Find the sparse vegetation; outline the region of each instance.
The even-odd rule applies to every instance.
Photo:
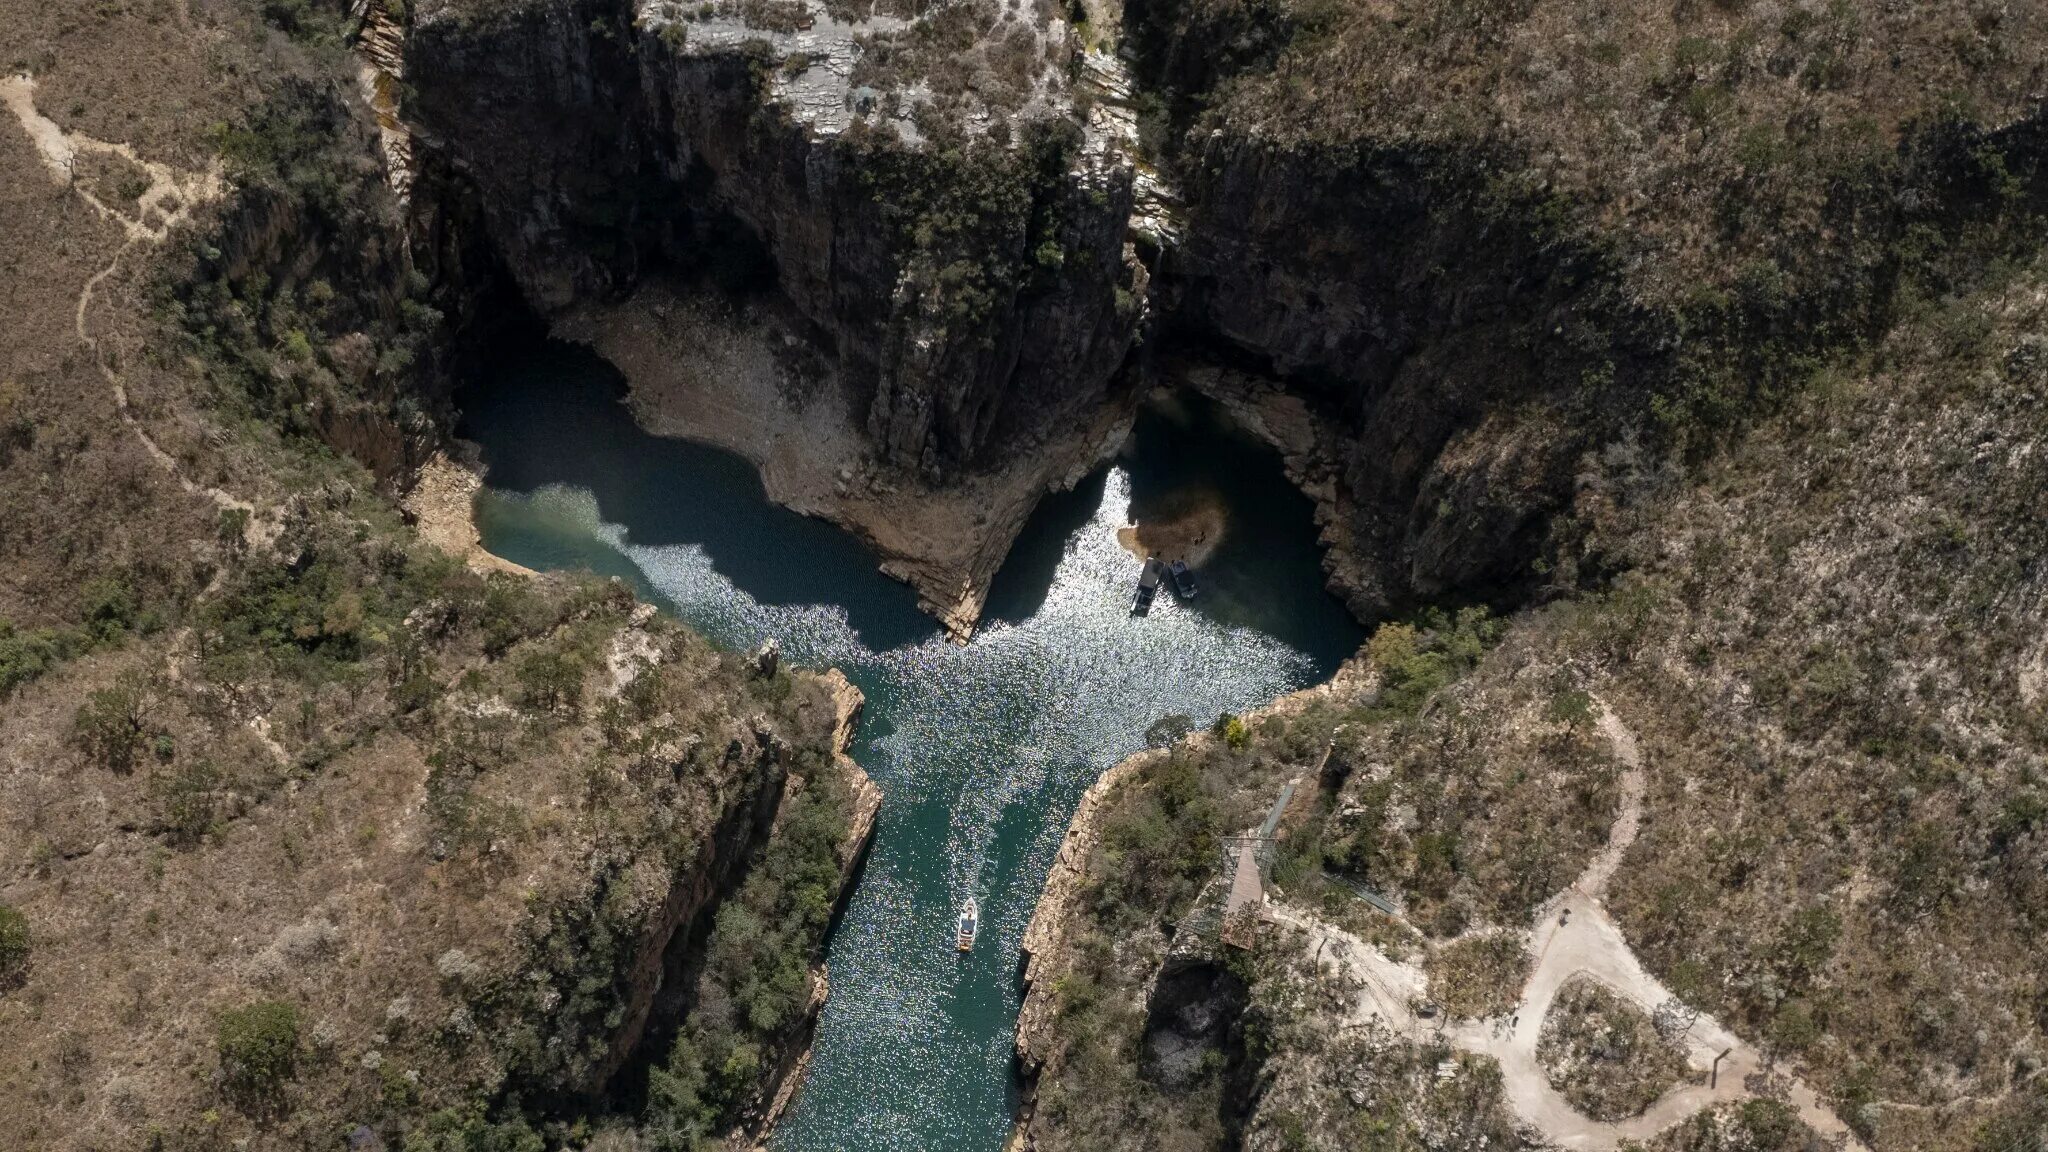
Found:
[[[1805,1152],[1820,1145],[1820,1138],[1803,1124],[1790,1104],[1762,1097],[1729,1107],[1704,1109],[1656,1140],[1652,1147],[1661,1152]],[[1638,1151],[1625,1145],[1626,1152]]]
[[[894,93],[918,92],[924,119],[958,127],[978,115],[992,114],[1005,131],[1036,95],[1065,87],[1072,46],[1045,24],[1038,0],[1020,8],[993,0],[967,0],[961,3],[934,5],[900,30],[878,31],[861,37],[862,49],[852,74],[852,83]]]
[[[18,909],[0,903],[0,991],[20,981],[28,969],[32,952],[32,938],[27,919]]]
[[[1331,505],[1361,613],[1490,601],[1381,623],[1360,681],[1294,712],[1158,722],[1144,769],[1108,800],[1057,993],[1060,1056],[1040,1086],[1038,1119],[1079,1147],[1513,1146],[1496,1070],[1412,1039],[1328,1025],[1350,1006],[1265,938],[1208,966],[1245,994],[1174,1091],[1148,1062],[1146,997],[1165,955],[1202,934],[1226,836],[1256,824],[1283,779],[1313,780],[1274,851],[1273,885],[1290,902],[1429,960],[1434,992],[1454,1014],[1498,1012],[1526,962],[1512,933],[1601,846],[1620,797],[1596,718],[1606,706],[1640,732],[1648,781],[1642,829],[1606,899],[1655,974],[1808,1079],[1877,1152],[1999,1152],[2039,1132],[2048,874],[2048,658],[2042,643],[2043,154],[2039,85],[2048,30],[2036,5],[1240,0],[1061,13],[1075,35],[1052,36],[1049,5],[883,3],[911,26],[868,38],[854,80],[883,88],[835,148],[922,337],[964,362],[990,353],[1001,317],[1091,284],[1122,324],[1150,314],[1161,339],[1193,332],[1286,379],[1330,453],[1303,470]],[[0,371],[0,825],[0,1022],[16,1043],[0,1060],[0,1145],[178,1148],[330,1144],[359,1124],[407,1152],[594,1147],[610,1136],[540,1110],[587,1090],[641,996],[653,906],[698,880],[699,847],[790,767],[811,778],[714,922],[679,1037],[653,1078],[649,1138],[682,1149],[723,1136],[798,1030],[840,862],[814,686],[798,674],[753,683],[735,658],[657,622],[658,667],[615,692],[605,657],[631,599],[599,581],[483,578],[416,544],[380,491],[444,433],[447,323],[475,301],[460,247],[509,232],[428,168],[401,216],[355,93],[346,6],[319,0],[23,6],[7,13],[44,114],[196,173],[218,158],[233,191],[164,249],[135,244],[74,191],[138,212],[147,174],[94,152],[64,182],[10,181],[0,194],[10,285]],[[1136,59],[1139,128],[1185,232],[1148,299],[1076,226],[1115,192],[1048,98],[1071,83],[1075,43],[1116,47]],[[1598,1114],[1625,1114],[1678,1075],[1634,1008],[1570,989],[1546,1035],[1565,1088]],[[566,170],[545,201],[568,215],[621,289],[641,259],[678,258],[682,212],[647,213],[632,180]],[[1762,1099],[1696,1116],[1657,1142],[1684,1152],[1768,1152],[1811,1142],[1786,1105]],[[809,18],[784,0],[695,5],[786,33]],[[611,15],[572,29],[606,53],[636,46]],[[928,91],[910,148],[891,123],[911,88]],[[750,51],[756,82],[815,61]],[[1360,894],[1386,893],[1415,925],[1401,929]],[[41,163],[7,132],[9,173]]]
[[[1072,125],[1062,121],[1030,121],[1016,146],[967,137],[942,127],[927,148],[907,149],[860,126],[847,134],[842,146],[907,257],[910,281],[928,302],[923,311],[944,331],[979,334],[1000,303],[1019,293],[1048,283],[1059,267],[1037,255],[1048,244],[1061,248],[1067,170],[1080,137]]]
[[[765,1073],[780,1059],[790,1033],[803,1023],[811,994],[814,964],[821,960],[825,935],[846,865],[850,792],[836,770],[813,764],[802,789],[785,802],[778,834],[751,865],[745,885],[718,914],[690,1011],[664,1063],[650,1072],[647,1130],[658,1148],[684,1150],[712,1147],[738,1120],[742,1109],[759,1097]]]
[[[422,437],[435,413],[420,400],[432,390],[421,386],[437,368],[428,350],[441,333],[444,316],[431,281],[382,238],[397,225],[397,207],[377,169],[360,161],[373,150],[373,130],[330,87],[303,81],[282,83],[238,120],[217,126],[214,143],[229,174],[266,213],[290,214],[300,234],[302,250],[321,254],[320,264],[284,275],[248,274],[246,261],[275,259],[274,253],[229,251],[192,236],[181,261],[170,261],[155,289],[157,313],[176,334],[181,352],[201,365],[215,416],[259,435],[283,434],[317,446],[328,430],[350,421],[375,421],[400,444]],[[414,462],[402,458],[367,462],[382,469]]]
[[[1688,1074],[1684,1051],[1657,1033],[1648,1014],[1592,979],[1582,977],[1566,983],[1559,991],[1544,1021],[1537,1054],[1551,1084],[1578,1110],[1598,1120],[1613,1121],[1639,1115]]]
[[[274,1104],[285,1085],[296,1075],[300,1040],[298,1014],[293,1004],[277,1001],[262,1001],[223,1013],[217,1025],[216,1039],[221,1075],[229,1090],[248,1105]]]
[[[1484,1018],[1502,1014],[1517,1004],[1533,962],[1519,933],[1496,931],[1467,936],[1431,950],[1426,965],[1431,996],[1450,1016],[1466,1018]]]
[[[72,724],[72,740],[90,761],[111,771],[124,774],[133,770],[147,735],[140,694],[131,686],[119,685],[95,691],[77,711]]]
[[[34,680],[59,663],[80,651],[85,645],[84,637],[74,631],[54,629],[38,629],[22,632],[12,622],[0,621],[0,700],[19,687]]]
[[[1501,630],[1484,612],[1424,614],[1419,625],[1382,628],[1375,674],[1342,684],[1326,698],[1263,716],[1230,716],[1148,757],[1131,781],[1104,800],[1092,855],[1065,942],[1071,964],[1053,990],[1058,1067],[1039,1078],[1035,1127],[1052,1146],[1113,1150],[1156,1139],[1163,1146],[1214,1147],[1245,1120],[1239,1096],[1263,1060],[1293,1087],[1321,1098],[1314,1071],[1336,1040],[1317,1015],[1322,1003],[1291,974],[1290,952],[1276,940],[1254,944],[1250,956],[1224,950],[1229,970],[1249,986],[1243,1057],[1218,1056],[1191,1083],[1168,1085],[1129,1066],[1129,1051],[1144,1042],[1148,988],[1166,947],[1212,947],[1223,866],[1221,836],[1258,825],[1284,781],[1314,767],[1332,749],[1321,787],[1337,789],[1285,827],[1271,876],[1293,902],[1321,906],[1379,932],[1350,891],[1324,878],[1324,861],[1345,862],[1352,845],[1348,797],[1379,740],[1411,724],[1424,701],[1402,695],[1427,680],[1441,693],[1470,671]],[[1407,1109],[1422,1107],[1415,1089],[1390,1072],[1329,1105],[1259,1112],[1249,1123],[1280,1134],[1326,1126],[1340,1146],[1388,1123],[1405,1129]],[[1476,1077],[1440,1089],[1496,1135],[1510,1132],[1497,1078],[1475,1066]],[[1390,1040],[1370,1066],[1421,1067],[1426,1054]],[[1510,968],[1528,963],[1512,935],[1507,940],[1491,978],[1506,984]],[[1557,844],[1555,829],[1542,829],[1546,842]]]

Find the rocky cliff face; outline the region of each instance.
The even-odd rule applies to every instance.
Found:
[[[412,94],[406,109],[429,153],[475,187],[493,241],[528,302],[620,361],[637,358],[589,315],[634,294],[651,271],[773,293],[781,342],[823,350],[860,457],[796,477],[716,421],[681,421],[679,431],[743,451],[765,470],[776,498],[852,527],[959,632],[971,628],[988,581],[1036,497],[1099,460],[1100,422],[1147,300],[1177,344],[1208,349],[1303,398],[1331,432],[1316,468],[1332,478],[1333,581],[1362,615],[1453,589],[1521,590],[1582,441],[1574,436],[1481,436],[1482,416],[1506,405],[1549,410],[1596,358],[1577,342],[1543,335],[1598,302],[1597,255],[1532,224],[1541,198],[1501,193],[1473,156],[1436,151],[1276,148],[1252,134],[1218,130],[1170,157],[1184,206],[1159,228],[1151,202],[1134,222],[1132,92],[1107,54],[1080,55],[1096,109],[982,110],[975,130],[873,110],[874,90],[849,86],[883,31],[811,13],[795,32],[718,15],[701,22],[611,0],[530,0],[492,7],[449,0],[419,7],[408,47]],[[889,488],[923,508],[962,503],[983,511],[927,531]],[[1205,47],[1147,82],[1167,90],[1214,71]],[[832,487],[873,472],[884,490],[879,509]],[[627,370],[637,390],[689,392],[645,367]],[[1140,265],[1126,235],[1142,235],[1155,267]],[[656,333],[668,325],[665,306],[636,325]],[[1601,365],[1633,355],[1602,345]]]
[[[658,264],[692,275],[768,278],[861,398],[862,423],[880,460],[931,476],[995,462],[1102,401],[1137,319],[1115,296],[1129,282],[1123,248],[1131,195],[1128,163],[1088,163],[1071,147],[1039,155],[956,140],[909,143],[887,123],[828,132],[776,103],[768,77],[811,60],[764,32],[730,44],[693,45],[687,23],[670,23],[615,0],[543,0],[486,8],[451,1],[421,6],[407,51],[416,95],[406,108],[428,142],[479,188],[492,235],[527,299],[546,315],[583,300],[619,297]],[[984,203],[952,205],[944,182],[981,180],[991,185]],[[962,226],[937,213],[978,212],[971,237],[951,246],[931,234]]]
[[[725,11],[701,21],[613,0],[537,0],[493,7],[448,0],[418,7],[407,48],[410,95],[405,107],[425,164],[445,169],[476,203],[508,275],[535,310],[622,364],[640,400],[684,414],[659,428],[738,451],[758,464],[774,498],[859,533],[957,636],[973,628],[990,579],[1041,493],[1071,484],[1108,453],[1132,391],[1113,384],[1140,319],[1145,272],[1126,243],[1133,169],[1122,153],[1094,145],[1055,109],[999,119],[895,114],[876,108],[875,89],[846,82],[860,52],[853,35],[884,36],[891,21],[783,25]],[[687,300],[708,300],[722,313],[741,300],[757,322],[759,368],[711,377],[676,367],[703,357]],[[1009,41],[1065,33],[1009,15]],[[806,447],[778,455],[765,445],[801,426]],[[687,305],[673,314],[666,301],[679,290]]]
[[[2011,250],[2011,208],[2041,201],[2039,122],[2025,96],[2031,48],[1963,69],[1914,55],[1918,85],[1883,76],[1877,44],[1959,43],[1952,12],[1888,16],[1883,36],[1850,38],[1858,65],[1819,85],[1803,69],[1844,67],[1812,20],[1749,28],[1742,17],[1634,16],[1609,29],[1578,8],[1447,14],[1425,4],[1331,14],[1248,0],[1199,7],[1084,5],[1090,27],[1122,32],[1120,51],[1050,15],[970,2],[909,21],[813,6],[627,4],[621,0],[438,1],[417,9],[409,113],[434,151],[477,188],[492,235],[527,298],[549,316],[629,296],[654,268],[768,292],[778,310],[769,346],[821,349],[848,447],[805,473],[729,429],[683,419],[680,430],[749,454],[779,500],[851,527],[958,633],[972,627],[988,580],[1037,496],[1091,466],[1140,317],[1155,319],[1159,347],[1199,354],[1302,401],[1318,429],[1313,457],[1336,588],[1363,617],[1454,594],[1511,602],[1605,568],[1557,518],[1588,450],[1628,441],[1697,451],[1804,377],[1819,356],[1869,339],[1916,291],[1945,290]],[[1690,72],[1545,55],[1591,35],[1654,39],[1697,24]],[[1736,126],[1687,150],[1681,117],[1718,109]],[[1531,79],[1570,69],[1601,78],[1576,104]],[[1942,83],[1980,96],[1974,120],[1926,104]],[[819,423],[765,404],[746,425]],[[770,391],[801,392],[819,374],[788,368]],[[924,524],[912,507],[966,510]],[[1639,124],[1608,114],[1636,99]],[[1418,78],[1457,74],[1439,91]]]
[[[1186,173],[1184,240],[1161,262],[1159,306],[1170,329],[1248,377],[1303,400],[1329,431],[1318,460],[1335,482],[1330,518],[1341,525],[1346,555],[1333,566],[1337,586],[1361,616],[1380,616],[1397,604],[1459,590],[1519,593],[1543,539],[1546,516],[1557,507],[1585,429],[1549,428],[1558,435],[1502,439],[1483,427],[1488,413],[1517,408],[1523,418],[1559,406],[1562,381],[1577,379],[1589,358],[1549,330],[1584,323],[1596,292],[1585,280],[1598,263],[1509,217],[1489,218],[1471,203],[1481,192],[1455,173],[1461,157],[1278,147],[1253,135],[1219,131],[1197,140],[1177,168]]]
[[[1409,1],[1329,10],[1266,0],[1177,5],[1135,0],[1123,6],[1123,45],[1141,85],[1160,101],[1158,165],[1180,187],[1180,244],[1168,245],[1153,277],[1164,328],[1307,401],[1328,432],[1315,468],[1337,482],[1325,516],[1341,549],[1332,575],[1359,612],[1463,590],[1510,602],[1536,589],[1535,560],[1570,566],[1574,529],[1551,533],[1584,452],[1622,442],[1699,450],[1800,384],[1819,359],[1877,336],[1922,292],[1952,292],[2028,241],[2018,222],[2042,206],[2038,29],[2031,17],[1989,29],[1955,6],[1921,5],[1848,27],[1846,10],[1778,17],[1738,10],[1613,13],[1593,4],[1453,6]],[[2002,51],[1961,55],[1922,46],[1969,43],[1991,35]],[[1971,91],[1960,104],[1933,93]]]

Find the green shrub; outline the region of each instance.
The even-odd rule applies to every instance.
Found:
[[[13,690],[38,678],[62,661],[76,654],[89,644],[88,638],[79,633],[66,630],[40,629],[19,633],[11,622],[0,619],[0,699],[6,698]]]
[[[215,790],[219,782],[219,772],[211,763],[201,761],[186,765],[158,782],[161,801],[161,818],[167,837],[173,844],[187,847],[198,844],[213,827],[216,808]]]
[[[1392,623],[1382,624],[1367,643],[1365,654],[1382,675],[1379,709],[1398,716],[1415,715],[1437,691],[1471,670],[1490,646],[1498,640],[1504,626],[1483,608],[1465,608],[1451,615],[1434,608],[1424,615],[1420,624]]]
[[[522,1119],[494,1122],[489,1120],[483,1105],[472,1103],[464,1106],[444,1109],[434,1113],[406,1135],[403,1152],[544,1152],[546,1142]]]
[[[543,606],[526,581],[502,574],[493,574],[489,579],[480,603],[475,606],[474,614],[483,631],[483,644],[486,653],[494,658],[501,656],[515,643],[539,629]]]
[[[140,694],[131,687],[123,685],[94,691],[74,715],[71,740],[89,760],[112,771],[125,774],[133,770],[138,754],[145,744],[145,727]]]
[[[115,639],[138,623],[141,617],[138,599],[125,580],[106,575],[89,581],[83,589],[83,614],[85,626],[97,641],[104,643]]]
[[[1572,689],[1559,694],[1552,699],[1547,710],[1551,720],[1566,724],[1576,729],[1590,722],[1593,714],[1592,699],[1589,693],[1579,689]]]
[[[217,1048],[223,1081],[231,1092],[249,1102],[273,1101],[295,1074],[299,1035],[298,1013],[293,1005],[279,1001],[263,1001],[223,1013],[217,1028]]]
[[[529,707],[548,712],[567,711],[574,713],[581,696],[585,665],[575,654],[549,648],[532,652],[520,660],[517,670],[517,677],[522,689],[522,703]]]
[[[350,27],[346,9],[340,5],[324,5],[311,0],[264,0],[261,11],[267,21],[299,43],[317,47],[335,47],[344,43]]]
[[[1251,742],[1251,731],[1240,717],[1230,713],[1224,713],[1219,715],[1212,727],[1213,734],[1220,738],[1232,751],[1243,751]]]
[[[26,916],[10,905],[0,904],[0,989],[17,981],[26,973],[32,948],[32,940]]]

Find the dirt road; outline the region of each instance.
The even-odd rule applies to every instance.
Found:
[[[1454,1023],[1419,1017],[1414,1009],[1427,1000],[1427,977],[1418,966],[1392,960],[1351,933],[1294,908],[1269,907],[1269,918],[1305,932],[1308,946],[1360,990],[1352,1014],[1358,1023],[1374,1018],[1415,1039],[1438,1038],[1462,1050],[1495,1058],[1502,1070],[1506,1095],[1517,1115],[1562,1149],[1605,1152],[1625,1140],[1645,1141],[1705,1106],[1750,1098],[1766,1087],[1792,1105],[1806,1124],[1843,1147],[1863,1152],[1864,1145],[1803,1081],[1785,1074],[1767,1074],[1761,1054],[1711,1017],[1701,1015],[1681,1038],[1692,1066],[1710,1079],[1672,1088],[1638,1117],[1609,1124],[1578,1113],[1550,1084],[1535,1055],[1542,1024],[1560,989],[1577,976],[1593,978],[1648,1012],[1672,998],[1670,991],[1644,969],[1600,900],[1640,828],[1645,782],[1636,740],[1604,704],[1597,723],[1624,767],[1621,802],[1606,845],[1574,882],[1542,907],[1526,942],[1536,959],[1517,1006],[1503,1017]]]

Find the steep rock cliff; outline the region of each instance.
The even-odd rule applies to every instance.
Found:
[[[776,105],[762,75],[779,64],[765,34],[734,47],[693,48],[616,0],[541,0],[471,12],[455,0],[421,7],[408,46],[416,93],[406,110],[482,194],[486,218],[513,277],[540,312],[555,313],[578,300],[619,296],[657,263],[698,275],[765,258],[743,274],[764,274],[836,358],[848,383],[867,397],[865,426],[884,460],[924,471],[972,467],[1005,453],[1010,438],[1039,436],[1100,401],[1125,348],[1136,316],[1115,306],[1131,192],[1128,164],[1086,164],[1069,146],[1015,161],[1026,149],[976,148],[963,141],[906,142],[888,125],[827,134]],[[929,185],[976,180],[994,184],[985,203],[947,206],[987,214],[970,242],[951,252],[916,233],[950,190]],[[1029,280],[1007,274],[1028,261],[1036,266]]]
[[[1987,266],[2022,249],[2043,204],[2039,18],[1976,20],[1963,5],[1919,5],[1861,17],[1843,7],[1778,14],[1733,7],[1398,3],[1334,8],[1272,0],[1181,4],[1134,0],[1123,9],[1124,48],[1156,104],[1157,162],[1181,192],[1179,243],[1167,247],[1153,277],[1164,328],[1307,401],[1329,431],[1318,465],[1339,481],[1325,514],[1350,557],[1334,563],[1336,582],[1362,613],[1464,589],[1514,599],[1538,588],[1537,559],[1565,585],[1608,561],[1576,554],[1578,530],[1551,531],[1587,451],[1624,442],[1700,455],[1793,390],[1831,353],[1868,344],[1920,297],[1967,288]]]
[[[776,327],[771,349],[817,348],[853,454],[843,460],[816,454],[789,484],[770,483],[776,498],[859,531],[957,632],[972,627],[989,579],[1039,493],[1072,482],[1107,450],[1099,424],[1140,315],[1143,268],[1126,250],[1132,168],[1119,153],[1085,146],[1080,132],[1059,113],[1005,119],[998,140],[949,123],[840,113],[822,124],[781,87],[832,51],[852,53],[851,39],[683,22],[612,0],[543,0],[488,7],[451,1],[419,6],[408,44],[411,96],[405,107],[426,156],[438,158],[475,189],[489,232],[513,282],[543,316],[582,313],[581,334],[621,360],[601,334],[608,315],[630,314],[660,335],[662,320],[629,298],[651,270],[695,290],[760,301]],[[852,473],[873,474],[884,502],[957,506],[941,531],[898,530],[903,508],[865,508],[834,487]],[[688,421],[678,431],[753,455],[747,436]],[[628,367],[636,388],[658,393],[688,386]],[[767,410],[749,419],[757,427],[783,417]]]

